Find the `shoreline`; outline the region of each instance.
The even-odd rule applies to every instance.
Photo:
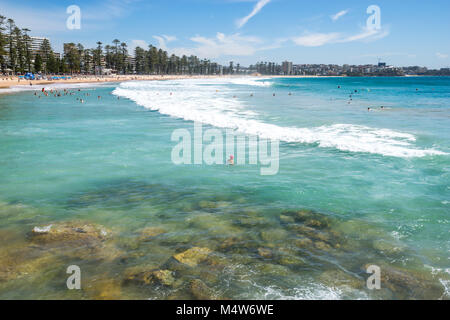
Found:
[[[109,83],[131,81],[144,81],[167,80],[194,79],[205,79],[223,77],[221,76],[209,76],[197,75],[193,76],[185,75],[150,75],[136,76],[128,75],[126,76],[119,76],[97,77],[93,76],[79,77],[73,77],[72,79],[50,80],[26,80],[20,79],[16,76],[12,77],[7,77],[10,79],[0,79],[0,89],[12,89],[18,86],[23,87],[41,85],[64,84],[80,84],[84,83],[88,84],[97,83]]]
[[[133,81],[158,81],[177,80],[200,79],[253,78],[251,79],[279,79],[283,78],[304,79],[318,79],[341,78],[366,78],[364,77],[334,76],[321,76],[299,75],[288,76],[280,75],[194,75],[121,75],[119,76],[110,76],[100,77],[92,76],[74,77],[70,79],[50,80],[28,80],[20,79],[16,76],[4,78],[0,78],[0,96],[6,94],[12,94],[25,91],[41,90],[41,86],[61,84],[62,85],[73,85],[77,84],[82,85],[89,85],[100,84],[117,83]],[[395,78],[412,78],[431,77],[429,76],[419,76],[400,76]]]
[[[19,79],[18,76],[14,76],[5,78],[0,78],[0,89],[12,89],[18,86],[22,87],[31,85],[33,86],[38,85],[67,84],[79,84],[84,83],[88,84],[93,83],[107,83],[131,81],[147,81],[170,80],[195,79],[233,78],[243,78],[247,77],[264,79],[265,78],[269,78],[273,79],[280,78],[351,78],[347,76],[321,76],[299,75],[266,75],[268,76],[260,75],[138,75],[122,75],[118,76],[103,76],[101,77],[93,76],[73,77],[72,79],[50,80],[29,80]],[[414,77],[428,77],[426,76],[415,75],[413,76],[398,76],[407,78]]]

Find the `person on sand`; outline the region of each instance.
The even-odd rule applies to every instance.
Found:
[[[227,163],[228,163],[229,166],[234,166],[234,156],[232,155],[230,155],[230,157]]]

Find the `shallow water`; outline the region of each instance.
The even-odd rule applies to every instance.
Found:
[[[449,299],[449,227],[450,79],[444,78],[256,79],[235,79],[134,82],[71,89],[76,95],[37,98],[31,91],[0,96],[0,270],[0,298],[135,299],[211,298],[272,299]],[[260,176],[260,166],[187,165],[175,166],[171,160],[173,130],[183,128],[193,132],[193,121],[202,121],[205,128],[230,128],[247,135],[280,140],[279,173],[273,176]],[[109,239],[67,239],[38,244],[31,232],[35,226],[57,228],[65,223],[75,228],[88,224],[108,229]],[[366,266],[377,264],[390,280],[382,279],[382,290],[372,291],[366,288]],[[194,268],[175,260],[174,256],[193,247],[208,248],[211,252],[200,259]],[[75,264],[82,269],[82,291],[66,290],[66,267]],[[169,284],[157,279],[142,280],[142,273],[168,269],[173,279]],[[194,285],[197,278],[203,281],[200,294]],[[83,97],[87,103],[78,103],[76,97]]]

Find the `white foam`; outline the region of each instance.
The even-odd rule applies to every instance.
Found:
[[[51,230],[52,226],[53,225],[48,225],[50,226],[42,227],[34,227],[33,232],[36,233],[47,233]]]
[[[416,139],[412,134],[399,132],[387,129],[380,129],[350,124],[339,124],[310,128],[285,127],[263,122],[256,119],[257,114],[248,110],[238,99],[232,98],[234,89],[227,85],[231,83],[254,81],[254,79],[221,78],[217,79],[199,79],[164,81],[143,81],[122,83],[112,92],[116,95],[127,98],[148,109],[158,111],[163,114],[191,121],[195,121],[221,128],[229,128],[245,134],[259,136],[260,138],[276,140],[292,143],[316,144],[320,147],[327,148],[335,148],[343,151],[369,153],[397,157],[422,157],[432,155],[443,155],[447,153],[432,149],[419,149],[414,146]]]

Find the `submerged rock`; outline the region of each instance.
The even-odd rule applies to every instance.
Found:
[[[276,241],[274,242],[286,240],[288,236],[288,233],[283,229],[273,229],[269,230],[266,230],[261,232],[260,235],[263,240],[267,242],[269,242]]]
[[[305,261],[300,257],[298,255],[298,250],[294,248],[290,247],[281,247],[274,251],[274,254],[277,262],[281,265],[288,266],[301,266],[305,265]]]
[[[142,229],[140,232],[139,240],[143,241],[147,241],[151,240],[156,237],[162,234],[166,233],[166,230],[160,227],[149,227]]]
[[[6,282],[25,277],[34,277],[50,267],[54,267],[61,262],[53,255],[46,252],[37,252],[31,248],[18,246],[20,247],[12,247],[5,250],[0,250],[0,282]]]
[[[332,247],[328,244],[322,241],[318,241],[314,243],[315,247],[320,250],[324,251],[328,251],[332,249]]]
[[[327,228],[329,226],[327,222],[318,220],[319,219],[310,219],[306,221],[305,224],[307,226],[320,229]]]
[[[301,237],[303,238],[295,239],[293,242],[295,246],[301,249],[305,249],[310,248],[313,246],[313,241],[310,239],[306,237]]]
[[[243,240],[239,237],[227,237],[221,242],[218,248],[220,250],[226,250],[235,246],[239,245],[242,241]]]
[[[258,248],[258,252],[259,256],[266,259],[270,259],[273,255],[272,251],[270,249],[264,248]]]
[[[122,298],[122,293],[121,286],[119,281],[115,279],[103,279],[98,281],[90,282],[88,286],[84,289],[91,299],[96,300],[118,300]]]
[[[394,295],[394,299],[407,299],[434,300],[442,298],[445,292],[445,290],[441,283],[435,280],[428,275],[384,264],[380,264],[381,274],[381,288],[388,288]],[[363,267],[366,271],[369,265],[369,264]]]
[[[274,264],[270,263],[265,263],[263,264],[259,264],[254,266],[254,269],[259,273],[272,276],[287,276],[291,274],[291,273],[288,267],[281,265]]]
[[[140,266],[136,267],[130,268],[125,271],[125,282],[135,282],[145,284],[145,285],[158,284],[166,286],[171,286],[175,283],[175,279],[172,271],[168,270],[148,270],[146,266]]]
[[[286,215],[282,215],[284,214],[280,215],[279,219],[281,223],[289,224],[290,223],[294,223],[295,221],[294,217]]]
[[[398,242],[393,242],[381,239],[373,241],[373,248],[383,253],[390,254],[397,254],[402,252],[406,249],[405,245]]]
[[[211,252],[213,251],[208,248],[204,247],[193,247],[181,253],[177,254],[176,254],[172,257],[179,262],[187,265],[191,267],[195,267],[196,266],[201,262],[205,260]]]
[[[218,208],[219,204],[219,203],[211,201],[207,201],[203,200],[198,203],[199,208],[204,209],[214,209]]]
[[[112,241],[113,235],[111,231],[102,226],[89,223],[74,221],[76,222],[69,222],[57,223],[41,227],[36,227],[28,234],[28,239],[32,247],[44,249],[57,256],[64,256],[72,258],[77,258],[89,260],[99,260],[112,261],[120,258],[124,256],[125,252],[116,247]]]
[[[363,289],[366,284],[366,280],[349,274],[341,270],[330,270],[322,273],[319,277],[319,281],[329,287],[341,287],[346,286],[355,289]]]
[[[201,300],[216,300],[217,298],[213,290],[207,286],[204,282],[198,279],[195,279],[191,281],[190,286],[190,290],[192,294],[196,299]]]
[[[172,286],[175,281],[175,279],[173,276],[171,271],[169,270],[157,270],[152,273],[154,279],[160,283],[161,284],[167,286]]]
[[[54,224],[34,228],[30,234],[30,241],[39,244],[47,244],[67,242],[102,242],[110,238],[112,234],[111,231],[101,226],[80,222],[66,222],[62,223]]]
[[[270,222],[265,218],[261,217],[254,216],[256,217],[244,217],[237,220],[235,222],[236,225],[245,227],[249,228],[260,227],[262,228],[270,226]]]
[[[296,220],[302,222],[308,219],[309,219],[313,218],[315,214],[313,211],[304,209],[302,210],[300,210],[295,213],[294,216]]]

